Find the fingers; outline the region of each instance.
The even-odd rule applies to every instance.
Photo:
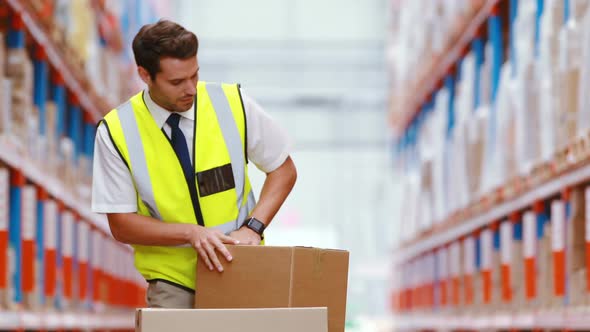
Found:
[[[194,246],[197,251],[199,255],[199,258],[203,260],[208,268],[209,270],[213,270],[213,266],[208,256],[208,254],[207,252],[201,243],[198,243],[195,245]]]
[[[231,244],[239,244],[240,242],[240,241],[230,236],[228,236],[222,233],[217,233],[218,238],[220,239],[222,243]]]
[[[203,246],[206,251],[208,255],[210,260],[217,269],[219,272],[223,272],[223,267],[220,262],[215,251],[215,248],[208,243],[209,242],[205,242],[204,241]]]
[[[219,238],[214,238],[212,242],[216,249],[225,257],[227,261],[232,261],[233,258],[232,257],[230,253],[222,242]]]

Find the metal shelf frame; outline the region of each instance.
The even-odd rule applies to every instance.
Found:
[[[489,329],[508,330],[513,329],[530,330],[539,328],[577,330],[586,330],[590,329],[590,322],[587,318],[590,313],[590,307],[582,307],[578,308],[571,308],[559,310],[539,310],[525,311],[521,313],[501,313],[486,315],[479,313],[457,315],[445,313],[435,314],[395,314],[393,320],[396,329],[427,330],[480,330]]]
[[[135,311],[129,310],[128,312],[112,313],[54,312],[14,311],[0,311],[0,330],[16,330],[20,329],[31,330],[85,330],[106,329],[133,330],[135,325],[134,319]]]
[[[66,189],[59,179],[54,177],[49,177],[43,171],[41,163],[33,161],[18,153],[15,148],[8,143],[4,142],[0,138],[0,160],[9,166],[22,172],[25,177],[40,187],[44,189],[53,197],[63,202],[65,206],[69,207],[81,216],[85,220],[102,232],[110,236],[109,226],[105,216],[93,213],[92,214],[89,202],[83,202],[75,197],[70,191]]]
[[[457,38],[450,38],[440,56],[436,56],[424,66],[425,70],[421,71],[421,74],[415,81],[408,85],[410,88],[401,103],[403,106],[403,113],[396,117],[399,121],[396,123],[392,123],[396,136],[400,137],[404,131],[419,112],[421,104],[425,102],[427,97],[434,91],[438,84],[463,55],[463,51],[468,47],[471,42],[476,36],[479,29],[486,22],[493,10],[500,0],[486,0],[480,9],[472,16],[467,18],[461,23],[459,28],[460,34]]]
[[[501,203],[480,215],[464,221],[457,225],[429,236],[405,247],[395,250],[394,255],[394,262],[399,263],[404,262],[430,250],[434,249],[475,231],[493,222],[498,221],[509,216],[510,213],[532,207],[536,201],[543,200],[558,193],[565,188],[571,187],[590,180],[590,163],[571,171],[555,177],[547,182],[527,191],[513,200]]]
[[[20,15],[27,30],[33,38],[44,50],[47,56],[49,62],[63,78],[66,85],[70,90],[76,96],[84,110],[90,113],[94,121],[99,121],[110,108],[92,89],[88,90],[83,83],[86,79],[86,74],[75,68],[72,64],[68,62],[67,57],[63,51],[51,38],[45,28],[41,26],[36,17],[25,1],[19,0],[7,0],[7,2],[14,11]]]

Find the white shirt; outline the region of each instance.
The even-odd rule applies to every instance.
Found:
[[[106,127],[101,124],[97,130],[94,149],[92,199],[92,211],[96,213],[132,213],[137,211],[137,199],[136,192],[130,172],[113,145]],[[285,162],[289,154],[292,144],[286,132],[264,111],[260,105],[242,91],[247,124],[247,152],[249,160],[255,164],[257,168],[266,173],[272,172]],[[166,122],[170,112],[157,105],[151,98],[146,88],[143,95],[146,105],[158,126],[170,137],[170,127]],[[179,113],[181,117],[179,125],[187,141],[191,162],[193,158],[193,127],[195,114],[193,106],[187,112]]]

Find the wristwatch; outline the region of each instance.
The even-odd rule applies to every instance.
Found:
[[[265,229],[265,224],[263,223],[259,220],[253,217],[249,217],[244,223],[243,226],[244,226],[252,230],[261,236],[262,236]]]

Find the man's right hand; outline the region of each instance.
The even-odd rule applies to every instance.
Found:
[[[231,255],[224,244],[238,244],[239,241],[216,230],[206,228],[195,224],[190,235],[190,243],[198,253],[200,259],[203,259],[209,270],[213,270],[215,266],[219,272],[223,272],[223,267],[218,258],[215,250],[217,250],[225,257],[228,262],[233,259]]]

